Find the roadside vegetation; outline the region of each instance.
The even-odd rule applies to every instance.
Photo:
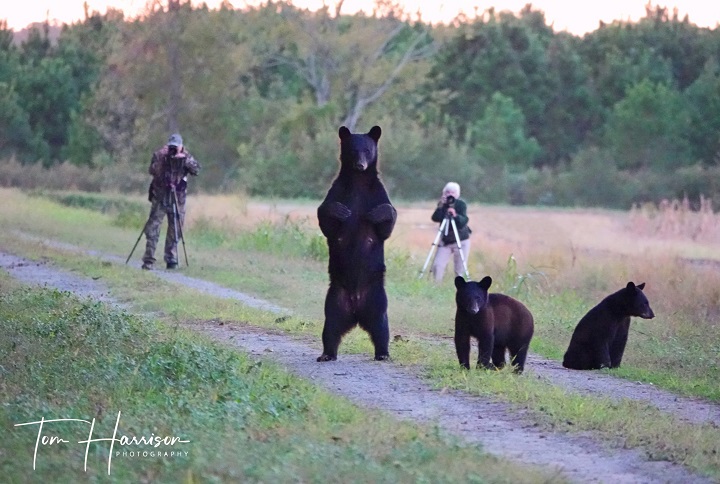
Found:
[[[190,482],[239,481],[243,482],[356,481],[360,465],[364,482],[547,482],[549,475],[483,455],[481,449],[442,435],[434,428],[401,423],[375,412],[361,410],[341,398],[320,390],[270,363],[230,350],[186,330],[174,328],[89,300],[78,299],[69,293],[46,289],[29,290],[0,275],[0,319],[4,335],[0,343],[1,402],[0,425],[5,430],[0,455],[4,483],[22,483],[50,477],[54,482],[110,479],[116,482]],[[76,443],[88,437],[89,423],[65,422],[45,423],[42,435],[59,437],[70,442],[39,446],[33,471],[38,425],[14,427],[17,423],[36,422],[43,418],[95,419],[92,438],[110,438],[118,421],[117,437],[176,437],[186,441],[169,446],[115,444],[112,455],[107,441],[91,445],[84,471],[85,445]]]
[[[184,273],[261,297],[287,309],[287,314],[275,314],[247,308],[235,302],[211,297],[157,279],[154,275],[126,266],[117,266],[17,234],[13,229],[125,258],[138,235],[117,225],[115,215],[62,206],[43,198],[29,198],[17,192],[3,190],[6,203],[0,211],[0,223],[9,229],[0,234],[0,244],[8,250],[37,259],[46,257],[63,266],[105,282],[117,298],[144,313],[152,313],[169,326],[196,321],[221,321],[225,324],[250,324],[297,335],[319,337],[322,327],[322,304],[328,281],[323,242],[309,218],[252,213],[255,205],[244,200],[240,212],[196,219],[187,231],[190,262]],[[508,293],[525,302],[536,318],[536,333],[530,351],[559,360],[580,317],[601,298],[623,286],[629,280],[648,283],[646,292],[658,317],[650,321],[634,320],[622,368],[605,372],[628,379],[646,382],[682,394],[720,401],[718,294],[717,270],[709,270],[668,257],[647,259],[600,252],[584,257],[545,247],[518,260],[497,246],[471,254],[471,274],[491,274],[495,282],[491,290]],[[439,287],[417,277],[429,243],[421,248],[390,246],[387,256],[392,344],[390,349],[395,363],[422,371],[437,387],[451,387],[498,398],[528,410],[541,426],[569,432],[594,430],[619,446],[641,447],[653,458],[673,460],[717,478],[720,474],[720,431],[709,424],[691,426],[640,403],[577,395],[533,378],[531,366],[521,378],[508,373],[463,372],[457,367],[451,340],[454,312],[454,288],[449,280]],[[366,335],[357,329],[348,335],[341,346],[341,353],[372,352]],[[237,217],[242,224],[231,223]]]

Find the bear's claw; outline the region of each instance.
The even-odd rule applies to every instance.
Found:
[[[384,203],[379,205],[374,208],[367,214],[367,218],[370,222],[375,223],[387,222],[391,221],[395,221],[396,217],[396,210],[392,205],[388,203]]]
[[[338,202],[334,202],[328,206],[328,210],[329,214],[333,217],[339,220],[343,221],[350,217],[352,213],[350,209],[342,203]]]

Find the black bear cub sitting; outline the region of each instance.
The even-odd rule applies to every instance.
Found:
[[[520,374],[523,370],[529,346],[534,330],[534,321],[531,312],[521,303],[512,297],[497,293],[488,294],[488,290],[492,283],[491,277],[487,276],[478,282],[467,281],[461,276],[457,276],[455,280],[456,292],[455,345],[459,363],[466,368],[470,369],[470,336],[477,338],[479,350],[478,365],[487,369],[502,368],[506,361],[506,349],[510,354],[510,363],[515,366],[514,371]]]
[[[396,212],[380,179],[377,168],[378,152],[378,141],[381,135],[381,127],[375,126],[366,134],[353,134],[344,126],[339,129],[340,147],[340,169],[325,198],[317,211],[320,229],[326,238],[329,251],[329,275],[330,283],[324,305],[325,319],[322,335],[323,353],[316,361],[335,361],[342,336],[358,324],[368,332],[374,345],[375,360],[386,360],[389,356],[389,331],[387,313],[388,302],[384,286],[384,242],[391,235],[396,219]]]
[[[568,349],[564,356],[563,367],[580,370],[588,370],[604,368],[616,368],[620,366],[624,351],[627,342],[631,315],[645,319],[652,319],[654,314],[643,291],[645,283],[636,285],[629,281],[626,287],[608,296],[586,314],[579,322],[573,333]]]

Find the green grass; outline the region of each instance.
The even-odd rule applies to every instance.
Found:
[[[431,367],[431,378],[440,386],[461,390],[474,394],[495,397],[499,395],[516,407],[529,409],[534,418],[545,428],[563,432],[578,432],[591,431],[602,436],[603,440],[622,448],[642,448],[650,460],[666,460],[682,464],[716,479],[720,478],[720,430],[714,424],[688,424],[658,410],[649,403],[629,400],[616,401],[606,398],[582,396],[528,376],[518,378],[509,369],[497,372],[476,371],[458,372],[454,365],[438,364]]]
[[[602,399],[569,394],[547,383],[495,372],[459,372],[453,351],[432,342],[452,336],[454,309],[454,289],[450,283],[438,286],[416,277],[423,261],[397,248],[387,253],[389,312],[392,335],[400,334],[403,339],[390,345],[394,363],[421,368],[434,384],[492,396],[527,409],[540,425],[572,432],[594,430],[609,440],[630,447],[640,446],[653,457],[681,462],[716,478],[720,477],[718,457],[719,430],[710,426],[688,425],[636,402],[612,402]],[[13,236],[0,234],[0,242],[10,249],[34,257],[46,256],[75,271],[103,279],[117,296],[143,312],[154,312],[165,323],[187,320],[221,319],[232,324],[251,324],[319,337],[322,326],[322,307],[327,284],[326,263],[309,248],[316,234],[314,228],[264,224],[247,233],[229,234],[207,220],[207,227],[191,239],[191,267],[182,269],[188,275],[210,280],[275,302],[291,311],[293,316],[278,322],[278,315],[248,309],[230,301],[215,299],[159,280],[153,275],[130,268],[104,265],[94,259],[17,241]],[[659,317],[652,321],[635,320],[622,368],[608,372],[624,378],[648,382],[689,396],[700,396],[720,401],[717,333],[683,330],[693,327],[693,314],[678,311],[672,315],[676,322],[672,331]],[[579,317],[597,302],[587,295],[605,291],[604,275],[608,268],[600,266],[583,275],[588,291],[560,290],[544,268],[520,271],[511,257],[495,272],[493,290],[517,296],[534,312],[537,330],[530,350],[560,360]],[[73,243],[72,229],[87,231],[89,237],[79,244],[110,252],[120,238],[132,240],[132,234],[117,232],[108,217],[93,220],[95,227],[77,225],[70,210],[38,201],[39,207],[24,206],[24,217],[0,208],[0,223],[16,226],[29,219],[42,221],[40,232]],[[366,334],[356,329],[343,340],[340,353],[373,353]],[[26,230],[37,232],[31,225]]]
[[[208,221],[188,234],[187,244],[192,266],[183,270],[189,275],[209,280],[273,301],[303,319],[322,320],[322,307],[327,284],[326,262],[319,247],[319,231],[307,221],[298,223],[286,220],[274,226],[264,222],[249,232],[230,233]],[[614,373],[620,376],[648,382],[685,395],[720,400],[720,324],[706,324],[700,329],[696,323],[697,313],[685,313],[683,309],[665,316],[656,308],[657,317],[650,321],[634,318],[622,368]],[[536,331],[531,350],[558,360],[566,348],[575,325],[581,316],[599,300],[595,294],[613,290],[605,288],[606,268],[602,265],[583,274],[587,290],[556,289],[563,281],[549,281],[551,271],[543,267],[521,272],[511,256],[493,274],[493,291],[506,293],[522,300],[533,312],[536,322]],[[125,256],[138,236],[134,233],[114,227],[112,217],[84,210],[67,209],[40,199],[28,199],[16,194],[7,198],[0,219],[3,226],[69,242],[87,248]],[[388,250],[386,263],[388,268],[386,286],[390,303],[389,310],[392,331],[399,334],[452,335],[454,314],[454,287],[449,283],[437,286],[426,280],[417,280],[418,269],[423,262],[401,249]],[[32,250],[24,240],[18,244],[25,250]],[[41,246],[34,252],[39,256],[47,249]],[[13,237],[7,234],[5,243],[11,245]]]
[[[434,429],[398,423],[382,415],[358,409],[341,398],[330,395],[268,363],[228,349],[190,333],[175,329],[57,291],[20,289],[4,276],[0,277],[0,320],[3,332],[0,348],[1,395],[0,424],[5,430],[0,448],[0,465],[4,482],[28,482],[43,478],[58,482],[107,480],[109,445],[105,442],[90,445],[86,473],[83,469],[85,446],[75,442],[88,438],[88,424],[61,422],[45,424],[43,435],[67,439],[69,443],[39,446],[35,471],[32,467],[37,426],[15,428],[14,424],[57,418],[96,419],[92,438],[110,437],[119,421],[117,437],[173,436],[190,441],[172,446],[114,445],[110,479],[116,482],[207,482],[224,481],[247,482],[473,482],[546,482],[548,476],[483,455],[477,447],[464,445]],[[182,457],[123,457],[115,452],[180,452]]]
[[[148,211],[147,204],[135,199],[130,199],[123,196],[110,196],[93,193],[77,192],[58,192],[34,191],[31,196],[46,198],[65,206],[85,209],[111,216],[113,225],[124,228],[142,227],[147,217]]]
[[[209,221],[204,221],[189,234],[187,244],[192,266],[184,270],[188,275],[203,278],[271,300],[305,319],[322,320],[322,308],[327,282],[326,263],[321,249],[319,231],[307,221],[295,222],[287,220],[273,226],[265,222],[248,232],[232,233]],[[680,311],[664,317],[656,307],[657,318],[651,321],[634,319],[622,368],[614,373],[623,377],[649,382],[682,394],[720,400],[720,324],[707,324],[696,330],[698,314]],[[601,265],[584,273],[585,290],[557,290],[563,281],[549,281],[551,271],[540,264],[538,269],[520,271],[514,258],[510,257],[493,274],[493,291],[506,293],[519,298],[532,310],[536,321],[536,333],[532,345],[532,351],[558,360],[566,348],[575,325],[581,316],[598,301],[596,294],[606,291],[607,268]],[[84,210],[67,209],[40,199],[28,199],[16,194],[8,197],[0,218],[3,225],[76,244],[82,247],[124,255],[132,246],[138,235],[114,226],[112,217]],[[422,261],[401,249],[393,248],[387,252],[387,291],[390,302],[389,315],[393,332],[404,334],[420,333],[446,336],[452,334],[454,311],[454,289],[450,283],[437,286],[426,280],[417,280],[417,273]],[[662,318],[672,318],[673,325],[667,325]]]

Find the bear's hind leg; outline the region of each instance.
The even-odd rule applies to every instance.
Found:
[[[372,329],[368,330],[375,349],[374,360],[381,361],[389,359],[389,327],[387,315],[386,314],[382,316],[382,321],[373,325]]]
[[[389,359],[389,326],[387,314],[387,297],[382,283],[376,283],[374,287],[368,290],[359,319],[359,323],[362,328],[368,332],[373,343],[375,351],[375,360],[381,361]]]
[[[506,361],[506,346],[495,346],[493,350],[492,357],[492,361],[494,366],[498,369],[504,368]]]
[[[317,362],[336,361],[338,350],[343,335],[353,328],[356,323],[355,315],[352,309],[350,298],[346,291],[337,288],[331,285],[326,296],[325,307],[325,320],[322,334],[323,348],[323,352],[321,356],[317,358]]]
[[[529,343],[515,348],[510,348],[511,363],[514,367],[514,372],[519,374],[524,371],[524,366],[527,356]]]
[[[593,347],[586,345],[575,345],[571,343],[564,356],[562,364],[565,368],[577,370],[590,370],[600,368],[595,362],[595,359]]]

